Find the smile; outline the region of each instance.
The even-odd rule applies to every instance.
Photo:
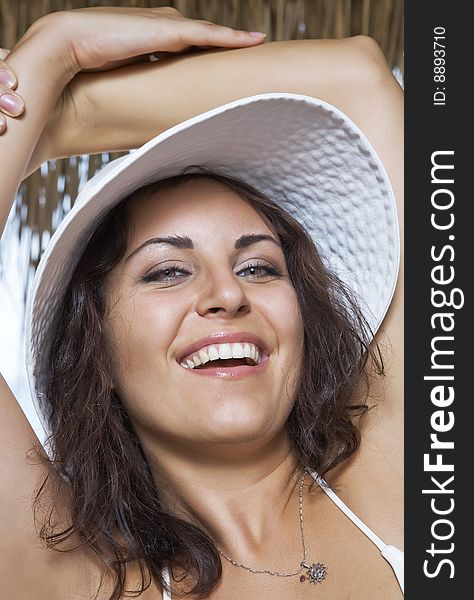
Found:
[[[266,342],[255,333],[247,331],[216,331],[189,344],[176,359],[177,363],[190,374],[210,376],[232,379],[239,379],[260,373],[268,367],[271,351]]]
[[[262,357],[262,352],[255,344],[246,342],[244,343],[234,343],[214,344],[204,347],[190,355],[184,357],[180,364],[182,367],[192,369],[199,368],[206,368],[207,363],[218,361],[228,363],[224,366],[237,366],[241,365],[254,366],[260,364]]]

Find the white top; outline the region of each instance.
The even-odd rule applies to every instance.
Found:
[[[385,544],[365,523],[358,518],[317,473],[316,471],[308,471],[328,496],[344,513],[379,549],[384,559],[386,559],[391,566],[396,576],[402,592],[404,594],[404,553],[394,546]],[[170,580],[169,570],[165,568],[163,571],[164,580],[169,584]],[[163,592],[163,600],[172,600],[170,595],[165,589]]]

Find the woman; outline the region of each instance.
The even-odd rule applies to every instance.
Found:
[[[400,589],[389,562],[334,503],[324,486],[312,485],[290,444],[286,426],[298,388],[304,323],[297,293],[288,271],[288,256],[273,238],[285,222],[271,222],[251,190],[208,175],[137,193],[105,227],[113,226],[114,239],[122,224],[122,246],[104,281],[106,305],[102,354],[105,358],[102,384],[126,410],[119,425],[136,431],[140,443],[130,461],[143,450],[163,515],[151,514],[134,529],[126,509],[132,499],[123,497],[114,521],[100,525],[152,569],[164,557],[171,558],[172,596],[192,590],[217,598],[314,597],[315,587],[305,581],[320,578],[322,597],[400,598]],[[181,56],[156,65],[143,63],[108,72],[117,62],[157,51],[181,51],[189,45],[251,46],[257,42],[216,26],[187,20],[173,10],[92,9],[50,15],[33,26],[7,58],[27,107],[23,118],[9,118],[0,145],[1,164],[10,166],[2,177],[2,209],[5,219],[20,179],[48,157],[133,147],[182,120],[231,100],[267,91],[301,92],[327,100],[345,112],[365,132],[385,165],[398,202],[400,198],[400,92],[372,43],[361,40],[281,44]],[[31,509],[31,497],[40,481],[47,475],[36,517],[48,517],[54,499],[52,533],[64,532],[86,498],[76,494],[81,461],[58,466],[63,478],[45,461],[28,462],[24,453],[38,442],[6,385],[2,386],[2,437],[7,451],[2,466],[2,576],[12,597],[63,598],[68,591],[92,598],[114,555],[106,538],[96,538],[97,529],[83,529],[88,543],[77,533],[48,541],[69,552],[51,552],[41,546]],[[388,545],[401,548],[401,289],[399,285],[377,337],[386,367],[386,378],[376,377],[376,351],[369,354],[369,404],[375,407],[359,420],[356,409],[353,422],[360,427],[362,442],[357,451],[334,457],[331,470],[323,462],[321,472],[338,495]],[[208,345],[208,334],[238,333],[243,343],[253,344],[263,356],[252,356],[262,374],[230,382],[199,375],[186,361],[194,358],[195,343]],[[123,584],[105,578],[99,598],[122,597],[126,589],[141,589],[142,561],[128,563]],[[77,269],[76,290],[105,264],[91,260],[107,254],[97,233]],[[109,515],[103,503],[141,483],[120,482],[123,469],[97,493],[96,522]],[[72,370],[61,372],[62,353],[58,352],[50,390],[75,386]],[[171,234],[180,235],[179,255],[164,248],[148,241]],[[141,597],[162,598],[159,569],[155,568],[153,581]],[[235,244],[248,233],[259,235],[259,251],[245,254],[251,244]],[[91,431],[68,431],[63,420],[63,438],[92,440]],[[363,398],[363,377],[352,383],[351,405]],[[199,555],[186,554],[181,546],[200,547]],[[115,447],[100,439],[97,452]],[[108,74],[77,74],[101,67]],[[95,465],[113,465],[111,454]],[[161,540],[161,547],[139,542],[149,540]],[[188,95],[176,91],[194,91],[192,107]],[[318,573],[309,573],[312,564],[320,563]],[[222,577],[215,565],[222,556]],[[308,83],[308,69],[317,75]],[[258,81],[249,75],[265,73]],[[220,372],[234,368],[224,363]],[[149,531],[161,524],[162,532]]]

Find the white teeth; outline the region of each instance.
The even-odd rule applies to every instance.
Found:
[[[235,358],[244,358],[245,354],[244,355],[244,350],[242,344],[238,343],[234,343],[236,344],[232,344],[232,357]]]
[[[220,357],[220,354],[217,348],[213,346],[211,346],[208,348],[208,352],[209,358],[211,361],[214,360],[218,360],[219,358],[223,358],[222,356]]]
[[[232,358],[232,349],[230,344],[220,344],[218,347],[218,352],[221,359],[227,359]]]
[[[184,359],[180,364],[183,368],[195,368],[208,362],[221,359],[242,358],[250,358],[258,365],[261,360],[261,351],[252,343],[247,342],[241,343],[237,343],[230,344],[214,344],[206,347],[200,350],[195,354]]]
[[[201,364],[205,364],[205,363],[209,362],[210,359],[208,353],[207,354],[206,350],[200,350],[199,353],[199,358],[201,362]]]

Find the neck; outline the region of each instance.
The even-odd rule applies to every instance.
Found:
[[[171,444],[149,440],[143,443],[164,508],[204,528],[215,542],[218,548],[230,555],[257,559],[267,551],[268,542],[277,531],[294,531],[297,544],[299,527],[298,496],[302,470],[294,458],[286,431],[265,444],[257,446],[230,444],[223,448],[214,448],[212,454],[199,448],[177,448]]]

